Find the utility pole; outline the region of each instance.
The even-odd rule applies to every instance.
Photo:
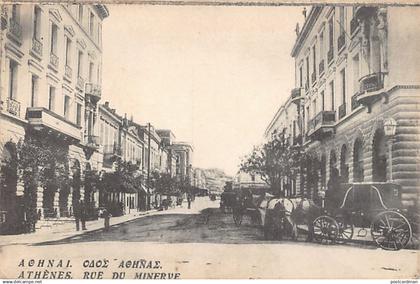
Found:
[[[150,204],[150,167],[151,159],[150,161],[151,154],[150,156],[151,150],[151,133],[150,135],[151,129],[151,125],[149,121],[148,126],[148,156],[147,175],[147,180],[148,184],[147,189],[147,206],[149,211],[151,209]]]

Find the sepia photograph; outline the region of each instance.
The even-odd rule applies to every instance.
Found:
[[[420,7],[418,3],[369,3],[250,1],[187,1],[82,2],[72,1],[47,3],[40,1],[0,3],[0,279],[22,281],[87,279],[106,280],[245,279],[389,279],[417,283],[419,277],[420,135]]]

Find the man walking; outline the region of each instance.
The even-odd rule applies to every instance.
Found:
[[[85,203],[82,199],[80,202],[80,219],[82,227],[82,230],[87,230],[86,226],[87,210]]]
[[[76,225],[76,230],[79,231],[80,229],[80,214],[81,216],[80,200],[76,200],[74,206],[74,214]]]

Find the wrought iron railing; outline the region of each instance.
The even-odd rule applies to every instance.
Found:
[[[50,56],[50,63],[53,67],[58,68],[59,62],[59,60],[58,56],[57,56],[53,53],[51,53]]]
[[[360,81],[360,93],[371,92],[377,91],[383,88],[384,86],[384,73],[378,72],[376,73],[370,74],[361,78],[359,81]]]
[[[340,51],[344,48],[345,44],[346,40],[345,42],[346,37],[345,39],[345,34],[344,32],[338,37],[337,42],[339,52]]]
[[[22,38],[22,28],[21,26],[16,19],[10,18],[9,21],[9,30],[12,35],[19,40],[23,39]]]
[[[325,66],[324,59],[320,61],[319,66],[319,74],[320,78],[324,73],[325,69]]]
[[[86,83],[85,89],[85,93],[88,95],[90,95],[95,96],[100,98],[101,96],[101,86],[97,84],[91,83]]]
[[[301,88],[299,87],[297,88],[292,89],[291,94],[291,98],[294,99],[301,97]]]
[[[359,94],[360,93],[357,93],[353,95],[351,99],[351,109],[353,110],[355,109],[360,105],[357,99],[357,98]]]
[[[15,116],[20,116],[20,102],[14,99],[9,97],[8,99],[7,97],[6,103],[7,111],[11,114]]]
[[[42,56],[43,50],[43,46],[42,42],[38,39],[37,38],[33,38],[32,41],[32,49],[37,55]]]
[[[313,120],[312,125],[313,123],[313,129],[316,129],[318,126],[331,125],[335,122],[335,111],[322,111],[318,113]]]
[[[343,104],[339,106],[339,119],[340,119],[346,116],[346,103],[343,103]]]

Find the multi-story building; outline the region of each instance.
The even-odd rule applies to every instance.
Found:
[[[293,47],[292,55],[295,60],[295,87],[292,91],[289,100],[295,102],[297,106],[295,121],[302,121],[301,133],[306,150],[315,154],[313,158],[307,165],[305,180],[300,190],[314,197],[319,189],[325,188],[332,175],[339,175],[342,182],[379,182],[392,181],[402,186],[402,198],[404,206],[410,207],[419,203],[418,193],[420,174],[418,157],[420,145],[418,125],[420,116],[419,105],[420,91],[420,81],[417,70],[420,63],[420,56],[416,49],[420,41],[419,27],[412,24],[420,15],[420,9],[409,7],[335,6],[314,6],[307,17]],[[266,133],[271,133],[279,123],[272,123]]]
[[[171,149],[176,157],[176,172],[175,176],[181,180],[188,180],[191,184],[193,177],[192,165],[193,151],[193,147],[189,143],[185,142],[177,142],[172,144]]]
[[[102,21],[109,15],[105,5],[64,5],[15,4],[1,6],[0,58],[1,77],[0,86],[0,152],[3,158],[15,155],[17,141],[29,136],[41,139],[48,145],[59,148],[69,156],[70,176],[83,179],[85,172],[93,170],[100,170],[102,166],[102,156],[97,135],[97,104],[101,97],[102,39]],[[80,189],[71,188],[69,192],[38,187],[37,194],[37,211],[40,218],[70,214],[72,209],[72,199],[82,197],[88,202],[93,202],[93,196],[84,196],[83,183]],[[18,184],[16,191],[17,196],[23,196],[23,185]]]
[[[158,129],[156,131],[160,137],[161,139],[161,162],[162,168],[161,166],[161,171],[164,172],[171,174],[172,177],[175,176],[176,170],[176,155],[174,151],[173,151],[171,147],[173,144],[176,138],[174,134],[171,130],[165,129]]]

